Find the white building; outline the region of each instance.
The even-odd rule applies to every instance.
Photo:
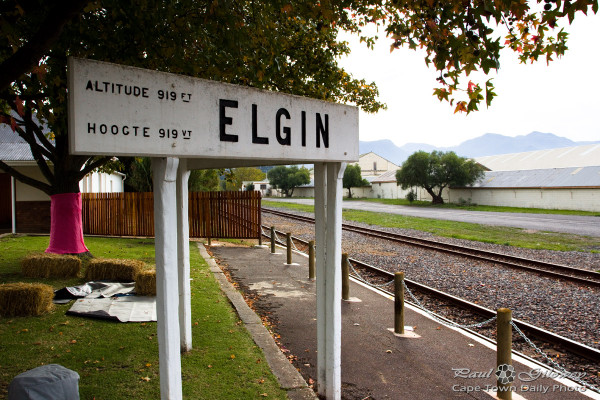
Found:
[[[268,180],[264,179],[266,180],[258,181],[243,181],[242,184],[241,190],[244,191],[248,190],[248,187],[252,186],[254,191],[260,191],[262,196],[263,197],[264,197],[269,194],[273,190]]]
[[[369,176],[379,176],[387,172],[392,171],[396,171],[399,167],[399,166],[373,152],[369,152],[361,155],[360,154],[358,164],[361,169],[361,175],[365,178]]]
[[[395,199],[405,198],[410,190],[405,190],[397,185],[396,176],[396,170],[392,170],[385,173],[379,176],[371,181],[371,186],[373,194],[372,198]]]
[[[463,200],[478,204],[553,209],[567,209],[589,211],[600,211],[600,144],[580,146],[492,156],[476,158],[476,161],[490,169],[480,181],[468,188],[451,188],[448,195],[448,201],[455,203]]]
[[[588,211],[600,211],[600,166],[556,168],[510,171],[486,171],[484,178],[468,188],[452,188],[449,192],[449,201],[453,203],[468,201],[478,204],[519,207],[550,209],[566,209]]]
[[[25,233],[45,233],[50,231],[50,197],[40,190],[14,179],[7,173],[0,170],[0,231],[9,232],[14,228],[16,232]],[[33,158],[29,145],[5,124],[0,124],[0,160],[24,175],[43,182],[47,181]],[[79,183],[80,191],[84,193],[124,192],[125,175],[118,172],[110,174],[102,173],[90,173]]]

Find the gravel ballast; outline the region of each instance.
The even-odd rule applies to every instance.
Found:
[[[513,317],[595,348],[600,348],[600,288],[586,286],[513,269],[492,262],[480,261],[371,237],[361,234],[343,231],[342,251],[348,253],[350,257],[392,272],[404,270],[406,278],[415,281],[494,310],[503,307],[513,310]],[[600,254],[593,253],[535,250],[456,239],[437,237],[425,232],[402,229],[376,227],[381,230],[471,247],[590,270],[600,270]],[[276,227],[279,231],[292,232],[293,236],[306,240],[314,240],[314,225],[264,213],[263,224]],[[577,358],[570,360],[559,350],[548,348],[549,355],[554,358],[558,355],[560,363],[569,368],[585,369],[589,381],[596,385],[600,383],[598,366]],[[458,313],[452,316],[452,310],[443,306],[434,310],[457,322],[465,318]],[[296,213],[300,215],[313,216],[308,213]],[[429,306],[428,300],[422,300]]]

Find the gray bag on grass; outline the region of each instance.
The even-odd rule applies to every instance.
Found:
[[[8,388],[8,400],[80,400],[78,388],[79,374],[58,364],[49,364],[32,369],[18,375],[13,379]]]

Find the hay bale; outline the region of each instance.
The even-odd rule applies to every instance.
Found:
[[[49,312],[54,308],[53,303],[54,291],[52,287],[48,285],[39,283],[9,283],[0,285],[0,315],[5,317],[22,316],[37,316]]]
[[[142,261],[129,259],[109,259],[98,258],[90,260],[87,266],[85,277],[87,281],[106,280],[122,282],[131,282],[135,281],[137,275],[142,271],[144,264]]]
[[[137,275],[135,283],[135,291],[137,295],[146,296],[156,296],[156,270],[146,270],[142,271]]]
[[[22,274],[27,277],[38,278],[67,278],[76,277],[79,273],[81,269],[81,261],[78,257],[71,255],[67,255],[47,253],[38,253],[29,255],[22,260],[21,265]]]

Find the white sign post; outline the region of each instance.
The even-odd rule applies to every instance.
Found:
[[[338,272],[341,255],[341,179],[346,163],[358,161],[358,108],[285,94],[84,59],[70,58],[68,65],[69,111],[69,142],[71,155],[149,156],[153,158],[155,205],[158,337],[159,343],[161,395],[163,399],[181,399],[181,369],[179,351],[191,349],[189,286],[189,266],[187,210],[187,171],[194,169],[270,165],[315,163],[316,196],[315,213],[323,216],[316,229],[320,252],[317,261],[317,270],[322,272],[317,283],[318,302],[319,392],[332,400],[341,397],[340,363],[341,339],[341,279]]]

